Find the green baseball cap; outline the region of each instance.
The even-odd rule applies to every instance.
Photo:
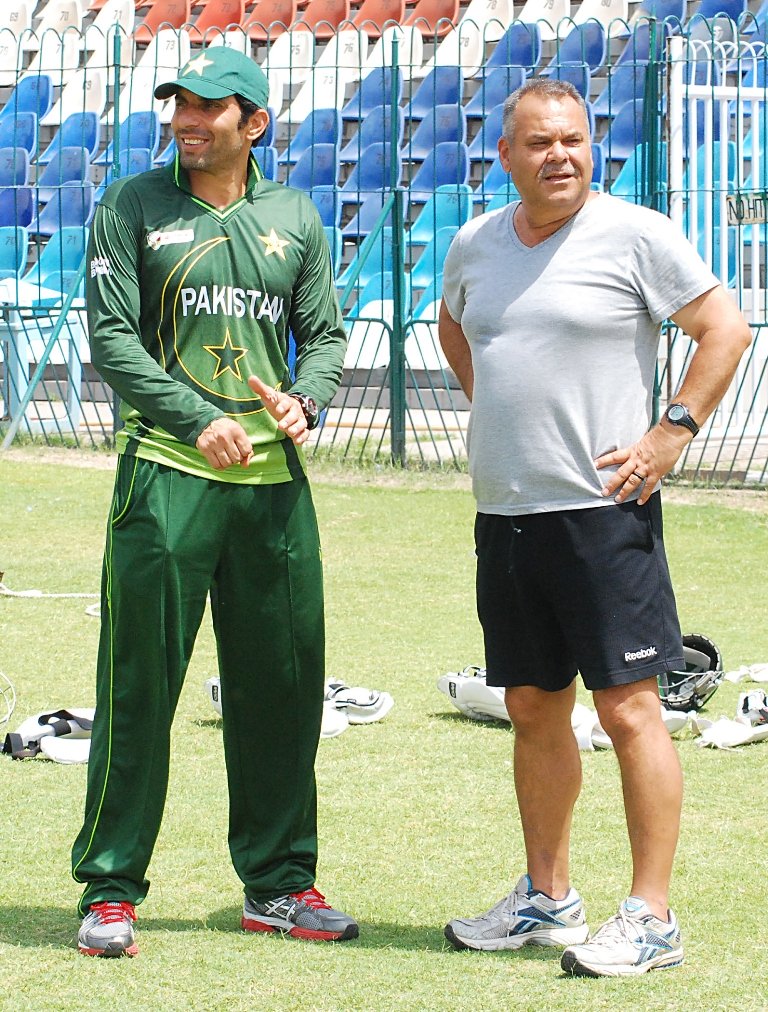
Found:
[[[179,88],[183,88],[203,98],[216,99],[238,94],[262,108],[268,108],[269,84],[265,75],[254,61],[242,53],[224,46],[213,46],[201,51],[180,70],[178,78],[158,85],[153,93],[157,99],[165,99],[175,95]]]

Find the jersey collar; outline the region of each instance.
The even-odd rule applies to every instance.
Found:
[[[169,168],[176,186],[188,195],[191,200],[220,220],[225,221],[230,217],[245,203],[251,199],[258,184],[263,178],[263,174],[253,154],[249,158],[245,195],[226,208],[221,210],[193,194],[191,190],[188,172],[181,165],[179,154],[177,153]]]

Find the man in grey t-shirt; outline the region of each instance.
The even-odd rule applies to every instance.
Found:
[[[504,686],[506,707],[515,729],[515,784],[526,850],[527,870],[512,893],[483,916],[451,920],[445,934],[457,948],[515,949],[527,943],[566,946],[561,966],[574,974],[620,976],[678,965],[684,959],[680,930],[667,902],[681,810],[682,780],[678,758],[661,718],[656,677],[683,664],[681,635],[663,545],[659,483],[719,403],[751,338],[748,326],[720,284],[666,217],[590,190],[593,163],[584,101],[568,83],[539,78],[507,99],[499,153],[520,194],[520,202],[470,221],[458,234],[446,259],[439,334],[444,353],[472,404],[468,455],[477,507],[476,525],[478,613],[483,627],[488,684]],[[590,941],[582,900],[569,881],[569,827],[581,780],[580,760],[570,721],[580,671],[619,759],[633,867],[630,895]],[[662,420],[650,429],[653,381],[661,323],[668,316],[698,343],[682,385]]]

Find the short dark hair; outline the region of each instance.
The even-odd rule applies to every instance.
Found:
[[[237,102],[241,113],[238,125],[238,129],[243,129],[249,120],[258,110],[259,106],[245,98],[241,95],[237,93],[233,96]]]
[[[514,130],[514,118],[519,101],[528,95],[532,95],[560,99],[568,97],[576,101],[587,116],[586,104],[584,99],[578,91],[570,82],[548,77],[540,77],[529,80],[507,98],[504,103],[503,112],[503,136],[509,141],[513,140]]]

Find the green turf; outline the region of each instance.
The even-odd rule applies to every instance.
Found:
[[[483,660],[473,598],[472,499],[460,478],[320,472],[315,487],[324,548],[327,591],[329,677],[392,692],[397,704],[387,720],[321,743],[318,762],[321,847],[318,886],[362,922],[359,941],[333,946],[248,936],[239,931],[240,891],[225,848],[227,812],[220,725],[204,696],[202,681],[216,670],[213,643],[207,620],[190,668],[174,729],[172,773],[165,821],[150,871],[153,886],[139,916],[141,957],[114,961],[84,959],[74,952],[78,888],[69,876],[69,848],[80,820],[86,768],[0,759],[3,830],[0,845],[0,1009],[71,1009],[443,1010],[766,1009],[764,970],[766,742],[729,753],[698,749],[690,738],[678,742],[686,777],[686,801],[673,901],[686,933],[686,963],[682,968],[628,981],[564,979],[552,950],[529,949],[516,954],[453,953],[443,941],[442,926],[450,917],[482,911],[509,889],[523,869],[521,837],[512,790],[510,729],[464,721],[435,689],[438,675]],[[721,644],[727,667],[768,660],[764,575],[768,568],[767,514],[697,496],[695,505],[667,505],[667,544],[685,630],[703,631]],[[98,590],[103,525],[113,480],[109,470],[44,463],[33,459],[0,458],[0,567],[10,588],[84,593]],[[17,685],[16,722],[46,707],[90,705],[98,623],[84,614],[85,600],[0,599],[0,667]],[[573,845],[573,883],[584,893],[592,926],[613,913],[628,884],[628,856],[615,758],[609,753],[584,754],[584,787],[577,811]],[[732,715],[739,687],[726,684],[714,697],[708,713]]]

